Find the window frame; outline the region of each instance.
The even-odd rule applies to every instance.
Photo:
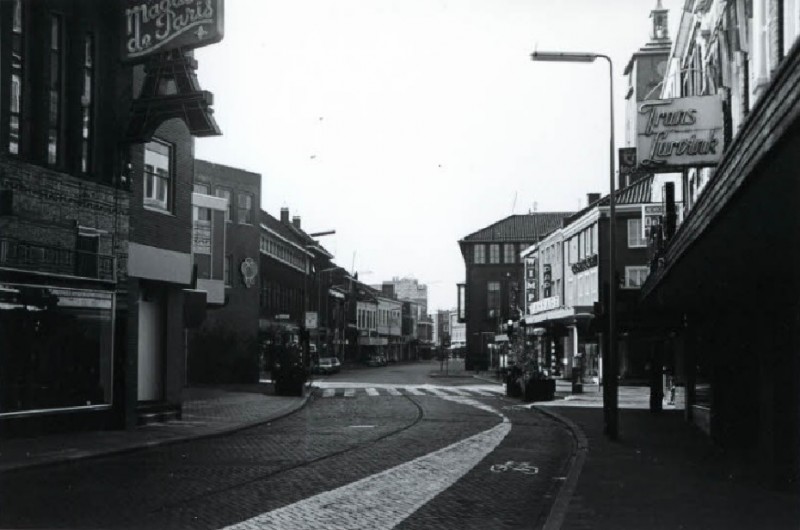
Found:
[[[512,243],[505,243],[503,246],[503,257],[504,263],[512,264],[516,263],[516,259],[515,245]]]
[[[163,213],[172,213],[172,209],[174,197],[174,174],[175,158],[174,154],[175,148],[173,144],[155,137],[144,144],[144,153],[143,162],[146,160],[148,145],[155,144],[165,147],[167,151],[167,161],[168,171],[166,177],[158,175],[156,171],[148,172],[147,168],[150,164],[143,163],[142,172],[143,178],[143,205],[147,210]],[[160,201],[157,196],[156,180],[155,179],[166,180],[165,193],[166,196],[164,201]],[[156,195],[155,197],[148,197],[148,182],[152,182],[152,190]],[[150,150],[160,155],[164,153]]]
[[[486,300],[487,306],[487,317],[492,318],[491,312],[494,310],[500,311],[501,307],[501,287],[499,281],[488,281],[486,285],[486,292],[487,296]],[[496,305],[492,303],[496,301]]]
[[[642,221],[641,218],[631,218],[627,220],[627,240],[628,248],[647,248],[647,239],[642,236],[642,230],[641,225]],[[635,236],[632,242],[632,235]],[[637,227],[632,230],[632,227]]]
[[[493,243],[489,245],[489,257],[488,264],[500,264],[500,243]]]
[[[27,12],[25,0],[15,0],[11,9],[11,25],[10,60],[8,78],[2,81],[8,83],[9,97],[8,102],[8,120],[2,126],[6,127],[7,137],[3,151],[14,157],[22,156],[25,148],[24,136],[22,128],[25,121],[25,97],[27,46],[26,32]],[[19,16],[19,31],[16,24],[17,12]],[[16,120],[16,135],[12,134],[14,130],[13,124]],[[13,83],[17,77],[17,84]]]
[[[255,203],[253,194],[248,192],[240,192],[242,191],[236,193],[237,199],[237,220],[238,224],[249,225],[253,225],[254,218],[254,214],[253,212]],[[249,199],[249,204],[246,208],[247,215],[243,217],[242,212],[246,210],[241,205],[241,198],[245,198]]]
[[[645,283],[651,269],[647,266],[625,266],[625,274],[624,283],[622,288],[627,289],[640,289],[643,284]],[[633,273],[638,273],[640,277],[643,272],[644,276],[640,281],[639,285],[631,285],[631,280],[633,277]]]
[[[481,265],[486,263],[486,245],[481,243],[482,244],[477,244],[473,245],[473,264],[477,264]]]

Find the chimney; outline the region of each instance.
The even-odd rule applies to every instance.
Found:
[[[300,230],[301,228],[301,217],[299,216],[293,216],[292,219],[292,224],[296,229]]]
[[[601,194],[599,193],[588,193],[587,196],[587,206],[592,204],[597,201],[601,198]]]
[[[290,222],[289,217],[289,211],[288,207],[282,207],[280,213],[280,219],[282,223],[286,223],[287,224]]]

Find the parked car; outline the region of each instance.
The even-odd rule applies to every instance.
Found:
[[[341,364],[337,357],[324,357],[319,359],[319,362],[313,367],[312,372],[319,374],[331,374],[340,372]]]

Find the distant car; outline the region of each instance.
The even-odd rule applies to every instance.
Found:
[[[331,374],[340,372],[341,364],[337,357],[324,357],[319,359],[319,362],[315,365],[313,369],[314,373],[321,374]]]
[[[368,358],[367,363],[368,366],[387,366],[388,364],[385,356],[379,355],[373,355]]]

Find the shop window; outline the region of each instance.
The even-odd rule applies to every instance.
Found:
[[[159,140],[154,140],[145,144],[144,175],[144,206],[154,209],[168,211],[170,207],[172,180],[172,146]]]
[[[628,237],[628,248],[634,248],[645,247],[647,243],[642,232],[641,222],[641,218],[627,219]]]
[[[0,417],[6,413],[111,404],[112,374],[113,315],[112,311],[114,294],[108,292],[73,288],[39,287],[15,284],[1,284],[2,302],[0,307],[0,372],[9,384],[0,385]]]

